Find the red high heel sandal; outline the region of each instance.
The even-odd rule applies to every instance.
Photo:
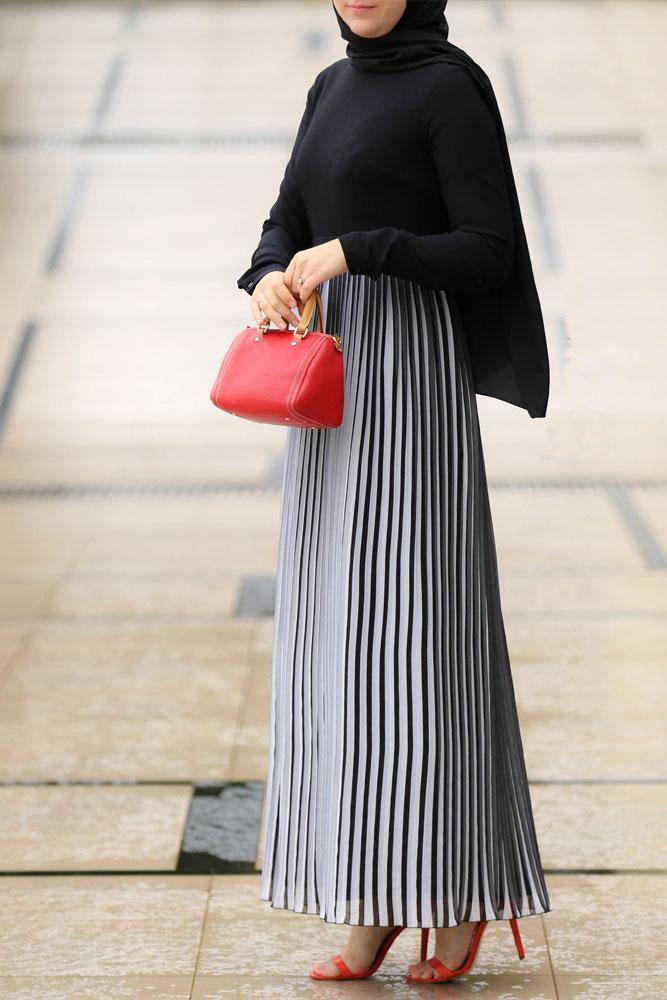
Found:
[[[310,973],[310,977],[315,979],[330,980],[335,980],[360,979],[367,978],[374,974],[378,969],[391,945],[397,937],[405,928],[404,925],[393,928],[382,941],[379,946],[371,965],[367,970],[356,973],[351,972],[340,954],[336,954],[332,959],[340,971],[340,975],[335,975],[329,976],[321,974],[312,969]]]
[[[426,961],[437,971],[438,975],[428,978],[407,974],[406,978],[413,982],[431,983],[451,980],[465,974],[472,968],[483,933],[489,921],[479,921],[472,938],[467,955],[463,963],[459,968],[452,970],[445,966],[435,955]],[[523,959],[525,954],[518,928],[516,917],[509,920],[519,959]],[[429,928],[422,928],[420,961],[426,960],[428,942]]]

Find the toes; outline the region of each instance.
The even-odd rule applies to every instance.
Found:
[[[412,974],[421,979],[433,979],[435,974],[431,965],[427,962],[421,962],[412,966],[413,972]]]
[[[311,970],[320,975],[331,976],[339,976],[340,972],[335,964],[331,962],[325,962],[325,963],[314,965]]]

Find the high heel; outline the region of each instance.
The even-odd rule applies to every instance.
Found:
[[[430,983],[447,981],[465,974],[472,968],[482,936],[489,921],[478,921],[465,959],[462,965],[454,970],[449,969],[434,955],[427,961],[438,974],[429,978],[407,974],[406,978],[412,982]],[[511,918],[509,921],[518,955],[520,960],[526,956],[521,939],[516,918]],[[428,943],[429,928],[422,928],[421,937],[421,961],[425,961]]]
[[[333,955],[332,961],[339,969],[341,974],[329,976],[316,972],[314,968],[310,971],[310,977],[315,979],[332,980],[362,979],[370,977],[376,972],[390,947],[400,933],[405,930],[404,926],[393,927],[380,943],[370,967],[366,970],[354,974],[349,968],[340,954]]]

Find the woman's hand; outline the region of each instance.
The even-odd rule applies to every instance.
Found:
[[[257,284],[250,300],[251,311],[256,324],[260,325],[264,314],[280,329],[287,329],[288,325],[297,326],[299,319],[292,310],[297,306],[297,302],[284,280],[286,272],[275,270],[264,275]]]
[[[341,244],[339,239],[335,239],[301,251],[294,255],[285,272],[284,279],[286,286],[304,303],[317,286],[328,279],[347,272],[348,268]],[[300,277],[304,279],[303,284],[299,284]]]

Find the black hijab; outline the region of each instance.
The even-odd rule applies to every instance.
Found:
[[[444,11],[448,0],[407,0],[405,11],[392,29],[383,36],[368,38],[355,34],[333,6],[342,36],[347,42],[346,55],[353,66],[369,72],[396,72],[438,62],[465,66],[493,115],[497,128],[514,223],[515,251],[513,268],[501,288],[486,292],[457,292],[456,297],[470,353],[477,392],[501,399],[527,409],[532,418],[545,416],[549,391],[549,362],[543,318],[533,273],[503,122],[492,85],[486,73],[467,53],[448,40],[448,26]]]

